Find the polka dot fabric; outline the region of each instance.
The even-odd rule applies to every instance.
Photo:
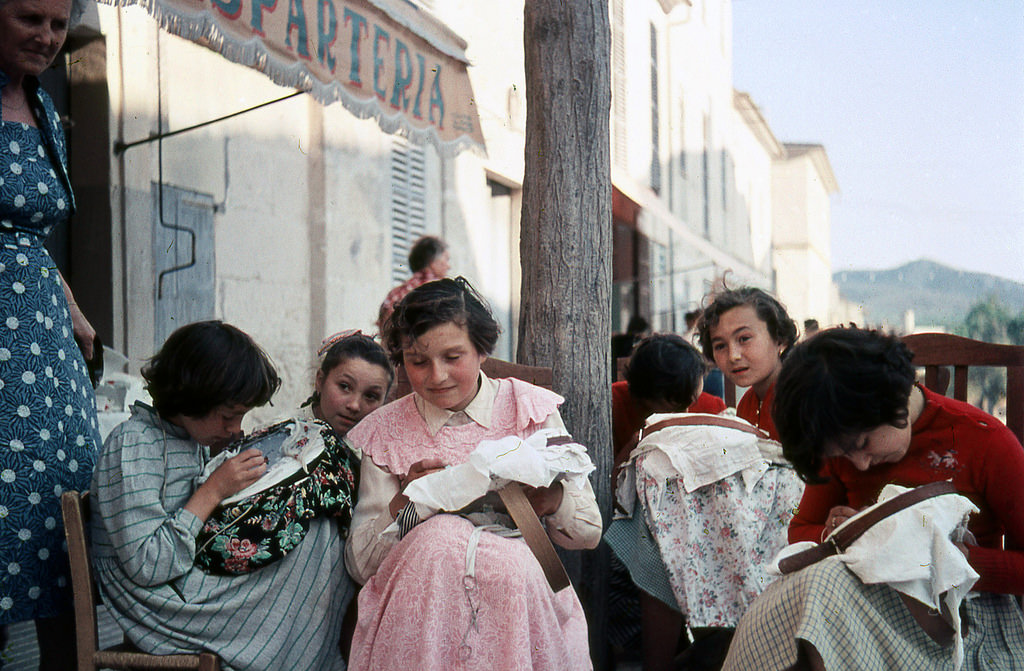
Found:
[[[99,442],[93,393],[82,356],[74,340],[69,311],[56,268],[43,245],[47,233],[70,214],[71,196],[50,158],[43,131],[20,123],[0,123],[0,624],[56,615],[70,607],[70,588],[59,498],[63,491],[88,488]],[[51,140],[63,159],[63,139],[56,134]],[[51,104],[46,108],[48,128],[56,128]]]

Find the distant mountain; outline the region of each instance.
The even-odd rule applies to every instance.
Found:
[[[922,259],[888,270],[845,271],[833,274],[843,298],[863,306],[867,323],[872,325],[887,324],[894,327],[902,326],[904,311],[914,309],[916,324],[921,325],[942,325],[951,331],[960,325],[973,304],[994,295],[1014,316],[1024,311],[1024,284],[992,275],[959,270],[928,260]]]

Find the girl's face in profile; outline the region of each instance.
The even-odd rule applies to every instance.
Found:
[[[350,357],[342,360],[326,374],[321,370],[317,371],[315,386],[319,396],[319,402],[314,408],[314,416],[330,424],[336,433],[342,436],[365,416],[382,405],[388,389],[389,377],[386,369],[358,357]]]
[[[774,340],[769,333],[767,323],[758,317],[755,308],[749,305],[741,305],[722,313],[717,324],[710,331],[712,352],[716,364],[733,383],[740,387],[752,387],[759,398],[763,398],[777,377],[781,366],[782,345]]]
[[[179,415],[171,419],[171,423],[184,428],[192,439],[202,445],[209,446],[222,446],[242,436],[241,425],[243,417],[251,408],[243,405],[225,404],[216,407],[203,417],[191,417],[184,415]]]
[[[412,389],[428,402],[438,407],[454,411],[462,410],[473,400],[478,390],[480,367],[487,356],[478,352],[473,344],[465,327],[451,321],[432,328],[404,347],[403,352],[404,365]]]
[[[842,443],[830,443],[825,446],[824,457],[845,457],[860,471],[865,471],[878,464],[899,462],[906,454],[909,448],[912,435],[909,421],[906,426],[901,428],[893,425],[883,425],[850,438]]]

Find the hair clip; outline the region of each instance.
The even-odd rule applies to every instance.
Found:
[[[342,340],[350,337],[363,335],[360,329],[347,329],[329,336],[322,341],[317,353],[317,357],[323,357],[326,352],[338,342]]]

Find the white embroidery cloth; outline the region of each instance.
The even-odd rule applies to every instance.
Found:
[[[952,619],[950,623],[955,632],[954,671],[958,671],[963,663],[963,651],[959,610],[961,603],[979,577],[955,543],[965,539],[968,516],[979,509],[963,495],[948,494],[927,499],[887,517],[872,526],[838,557],[865,584],[883,583],[937,611],[944,603]],[[883,502],[909,490],[904,487],[889,484],[884,487],[876,504],[862,511],[839,526],[833,535]],[[769,572],[773,575],[779,576],[778,564],[781,559],[814,546],[810,541],[789,545],[778,554]]]
[[[208,462],[198,480],[200,484],[206,481],[209,477],[223,462],[252,447],[260,448],[269,459],[268,470],[256,482],[222,501],[222,504],[231,504],[277,485],[300,470],[308,471],[309,464],[325,450],[326,446],[321,433],[326,425],[318,422],[296,418],[289,420],[280,428],[261,436],[259,440],[247,441],[240,445],[226,449]]]
[[[644,468],[655,481],[665,482],[675,479],[681,480],[686,493],[692,493],[701,488],[737,473],[741,474],[745,489],[750,493],[772,463],[784,463],[779,443],[775,441],[733,428],[709,424],[697,425],[669,426],[644,436],[630,455],[630,462],[645,456]],[[621,471],[616,486],[616,496],[620,505],[631,515],[636,484],[634,470],[626,468]],[[654,414],[647,419],[646,427],[677,417],[702,417],[701,413],[679,413],[675,414]],[[748,422],[737,417],[730,417],[735,422],[752,427]]]
[[[577,443],[547,446],[548,438],[561,435],[556,431],[543,428],[525,439],[514,436],[480,442],[465,462],[414,480],[403,491],[415,505],[420,519],[424,519],[440,511],[458,511],[489,492],[498,490],[512,480],[534,487],[547,487],[557,479],[565,479],[579,489],[583,489],[589,475],[595,468],[583,446]]]

